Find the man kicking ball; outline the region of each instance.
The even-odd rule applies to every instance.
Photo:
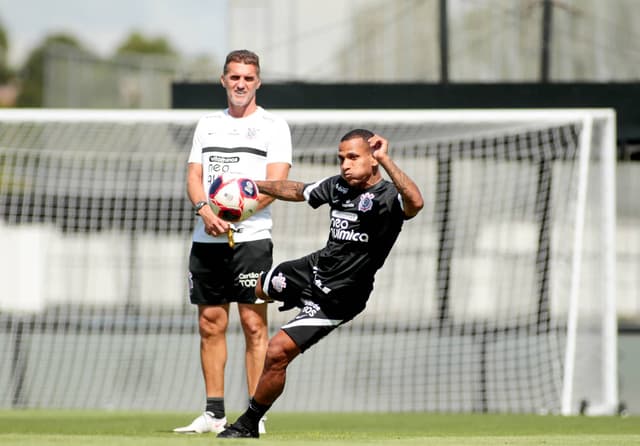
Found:
[[[321,249],[299,259],[283,262],[262,275],[256,287],[256,297],[283,302],[281,310],[300,308],[298,315],[282,327],[269,341],[264,367],[255,392],[246,411],[232,424],[219,434],[218,438],[259,438],[258,423],[284,389],[287,366],[299,355],[339,326],[351,320],[363,310],[373,289],[375,274],[383,265],[402,228],[404,221],[413,217],[422,209],[424,202],[418,187],[391,159],[387,140],[365,129],[355,129],[344,135],[340,141],[338,151],[341,174],[308,184],[289,180],[255,181],[261,193],[286,201],[306,201],[314,208],[328,203],[331,217],[329,237],[326,245]],[[382,178],[380,167],[385,170],[391,181]]]

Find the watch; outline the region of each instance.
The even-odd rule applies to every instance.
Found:
[[[205,201],[199,201],[193,206],[194,214],[199,215],[199,211],[205,206],[207,205],[207,202]]]

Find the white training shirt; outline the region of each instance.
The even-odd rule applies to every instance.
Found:
[[[193,142],[188,162],[203,164],[203,188],[207,196],[213,177],[223,174],[250,178],[256,180],[264,180],[266,176],[266,165],[272,163],[292,163],[292,147],[290,130],[287,121],[259,107],[249,116],[241,118],[233,118],[226,109],[205,115],[199,120],[194,133]],[[269,205],[246,220],[234,225],[238,230],[234,235],[235,242],[243,242],[271,238],[272,219]],[[215,238],[205,233],[202,219],[198,216],[193,233],[193,241],[205,243],[228,243],[226,233]]]

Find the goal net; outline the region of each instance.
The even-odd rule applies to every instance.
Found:
[[[405,411],[611,414],[617,409],[615,265],[615,114],[610,109],[569,110],[458,110],[278,111],[291,125],[294,147],[293,179],[310,182],[338,172],[337,143],[351,128],[366,127],[389,138],[393,159],[418,183],[427,204],[418,216],[408,221],[378,277],[366,311],[308,351],[290,366],[286,390],[273,408],[280,411]],[[0,110],[0,379],[0,408],[75,408],[201,411],[204,405],[196,311],[188,302],[186,266],[194,217],[185,193],[187,157],[199,111]],[[295,258],[323,246],[328,234],[328,212],[299,203],[275,202],[274,207],[274,261]],[[236,311],[232,308],[226,381],[227,410],[243,410],[247,400],[244,373],[244,342]],[[295,315],[295,310],[282,313],[270,306],[270,334]]]

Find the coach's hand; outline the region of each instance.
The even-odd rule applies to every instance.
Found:
[[[200,217],[203,219],[205,230],[207,234],[215,237],[227,233],[230,227],[230,223],[215,216],[213,212],[209,206],[204,206],[199,212]]]

